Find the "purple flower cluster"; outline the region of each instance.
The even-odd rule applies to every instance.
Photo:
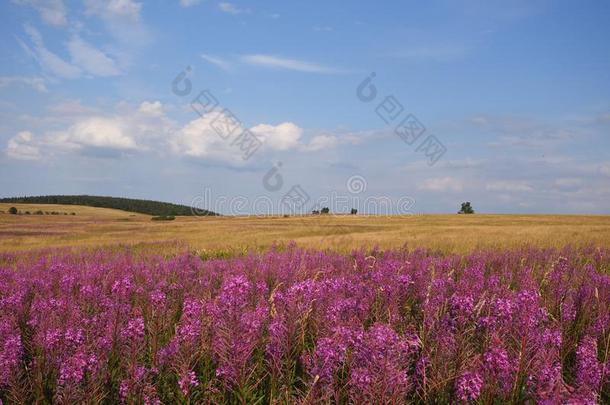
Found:
[[[596,248],[475,252],[468,255],[444,255],[420,250],[356,251],[348,255],[289,248],[230,259],[203,260],[190,254],[166,258],[119,249],[76,253],[60,251],[0,257],[0,403],[24,402],[97,403],[474,403],[610,403],[610,250]]]

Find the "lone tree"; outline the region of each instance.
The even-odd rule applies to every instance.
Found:
[[[16,215],[18,212],[17,208],[14,207],[10,207],[8,213],[9,211],[9,215],[10,214]]]
[[[351,215],[356,215],[357,213],[357,209],[353,208],[351,210]]]
[[[461,205],[461,210],[457,213],[460,214],[474,214],[474,211],[472,207],[470,202],[463,202]]]
[[[329,214],[330,210],[328,207],[323,207],[325,208],[322,208],[320,212],[322,213],[320,214]]]

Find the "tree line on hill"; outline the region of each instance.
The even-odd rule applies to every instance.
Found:
[[[213,212],[201,209],[178,204],[147,200],[116,197],[81,195],[50,195],[48,196],[35,196],[4,198],[0,199],[0,202],[5,203],[40,204],[78,205],[102,208],[108,208],[157,216],[182,216],[207,215],[212,216],[217,214]]]

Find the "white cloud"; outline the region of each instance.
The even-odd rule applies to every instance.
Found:
[[[103,52],[85,41],[77,35],[73,36],[67,44],[68,51],[71,57],[71,64],[46,48],[39,32],[33,26],[25,24],[24,29],[30,38],[32,44],[32,48],[22,42],[24,48],[38,63],[43,70],[56,77],[71,79],[79,78],[85,73],[92,75],[105,77],[110,76],[115,76],[121,73],[115,61]]]
[[[83,40],[79,36],[75,36],[68,42],[68,47],[73,63],[92,75],[105,77],[108,76],[115,76],[121,74],[121,72],[113,59]]]
[[[144,101],[140,106],[138,111],[146,115],[152,116],[159,117],[163,116],[164,113],[162,104],[160,101],[156,101],[152,102]]]
[[[239,14],[250,11],[246,9],[242,9],[231,3],[227,2],[220,2],[218,5],[219,9],[223,12],[236,15],[237,14]]]
[[[53,75],[63,78],[76,78],[80,76],[81,72],[80,68],[65,61],[57,55],[51,52],[45,47],[40,34],[34,27],[26,24],[24,28],[26,32],[29,36],[33,45],[33,49],[30,49],[27,45],[22,44],[26,50],[35,58],[42,69],[47,71]]]
[[[201,57],[206,61],[224,70],[229,70],[231,66],[231,64],[227,61],[225,59],[207,54],[202,54]]]
[[[296,71],[312,73],[330,74],[341,73],[341,71],[336,69],[315,63],[306,61],[286,58],[271,55],[257,54],[253,54],[249,55],[242,55],[241,60],[246,63],[252,65],[278,69],[292,70]]]
[[[125,103],[119,103],[116,114],[105,114],[94,108],[84,107],[77,100],[56,105],[47,110],[54,115],[38,119],[37,127],[47,128],[38,141],[34,141],[31,135],[14,138],[7,153],[10,157],[27,156],[38,156],[37,147],[44,145],[45,154],[50,156],[81,151],[88,152],[93,149],[120,151],[150,151],[162,155],[168,150],[178,155],[228,163],[234,166],[242,166],[246,164],[243,158],[245,152],[239,146],[232,143],[246,128],[239,124],[229,136],[222,138],[217,130],[228,117],[223,112],[215,111],[191,121],[180,127],[166,116],[163,104],[155,100],[143,102],[136,106]],[[314,151],[331,148],[346,142],[356,142],[351,136],[345,136],[341,139],[334,135],[317,135],[308,142],[302,141],[304,130],[293,122],[285,122],[275,125],[261,123],[248,129],[263,143],[256,155],[271,151]]]
[[[33,7],[39,13],[42,20],[51,25],[58,26],[65,25],[67,21],[66,14],[66,8],[62,0],[12,0],[16,4]]]
[[[599,170],[600,173],[606,175],[606,176],[610,176],[610,163],[608,163],[600,165]]]
[[[86,15],[96,15],[106,19],[117,19],[115,18],[124,19],[137,20],[139,19],[142,6],[142,3],[136,2],[132,0],[109,0],[105,1],[93,0],[85,0]]]
[[[214,128],[219,122],[223,122],[227,117],[223,112],[214,111],[192,121],[172,135],[170,143],[174,152],[180,155],[208,159],[225,162],[239,166],[244,164],[243,153],[239,147],[231,144],[232,140],[246,128],[241,125],[234,129],[231,137],[223,138]],[[261,124],[251,127],[250,131],[263,143],[261,150],[287,150],[297,148],[303,131],[300,127],[290,122],[286,122],[278,125]]]
[[[47,110],[56,116],[67,117],[71,118],[79,116],[90,116],[99,113],[98,109],[83,105],[79,100],[67,100],[62,102],[54,103],[46,108]]]
[[[183,7],[188,7],[196,5],[200,3],[202,1],[200,0],[180,0],[180,5]]]
[[[34,139],[29,131],[25,131],[10,140],[5,151],[9,157],[25,159],[31,159],[40,157],[39,148],[44,145],[45,155],[52,155],[83,150],[100,148],[105,150],[122,151],[139,151],[153,149],[162,153],[167,145],[167,137],[171,134],[172,124],[163,113],[163,105],[158,101],[145,101],[135,108],[122,102],[119,106],[120,111],[113,115],[101,115],[97,110],[81,106],[77,101],[69,104],[77,107],[76,112],[72,111],[68,105],[52,110],[56,115],[52,120],[62,125],[59,129],[48,130],[40,139]]]
[[[326,135],[318,135],[313,137],[309,143],[302,148],[306,151],[310,151],[310,152],[329,149],[333,148],[339,144],[339,140],[336,136],[332,135]]]
[[[433,191],[437,192],[448,191],[453,191],[458,192],[463,190],[463,184],[461,180],[451,177],[442,177],[440,178],[433,178],[425,180],[425,181],[417,187],[421,190]]]
[[[25,160],[36,160],[40,159],[40,151],[32,133],[28,131],[23,131],[8,140],[6,151],[7,156],[14,159]]]
[[[214,129],[213,124],[216,119],[223,120],[223,112],[213,112],[191,121],[173,135],[170,141],[173,151],[178,154],[198,158],[207,158],[232,163],[238,165],[244,164],[239,149],[231,146],[230,140],[222,139]],[[241,126],[235,130],[236,133],[242,130]]]
[[[534,190],[531,186],[525,182],[519,181],[502,180],[491,182],[486,184],[486,190],[490,191],[503,192],[528,192]]]
[[[582,179],[578,178],[567,177],[565,178],[559,178],[555,180],[554,184],[555,188],[561,191],[566,191],[571,192],[580,190],[583,183]]]
[[[265,147],[276,150],[286,150],[294,148],[299,145],[299,140],[303,132],[303,130],[296,125],[290,122],[286,122],[276,126],[265,124],[260,124],[251,128],[251,130],[260,140],[264,142]]]
[[[39,92],[46,92],[48,91],[45,84],[45,80],[40,77],[34,77],[12,76],[5,76],[0,78],[0,88],[9,86],[14,85],[23,85],[28,86]]]
[[[134,58],[134,53],[138,47],[150,45],[154,39],[154,35],[147,27],[141,18],[142,7],[144,3],[131,0],[85,0],[85,15],[99,17],[102,21],[107,32],[113,37],[116,42],[113,52],[118,57],[123,67],[132,63]]]
[[[123,120],[119,118],[95,117],[91,117],[78,122],[62,133],[57,133],[53,140],[58,145],[69,148],[95,147],[122,150],[135,149],[137,145],[135,140],[128,130],[127,126]]]

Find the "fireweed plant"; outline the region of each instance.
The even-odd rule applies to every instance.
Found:
[[[551,250],[531,249],[479,252],[464,256],[439,254],[420,250],[357,251],[347,255],[289,247],[233,258],[203,260],[187,253],[171,259],[153,255],[135,255],[127,251],[52,252],[36,255],[0,255],[0,400],[5,403],[244,403],[594,403],[610,401],[610,250],[594,248]]]

